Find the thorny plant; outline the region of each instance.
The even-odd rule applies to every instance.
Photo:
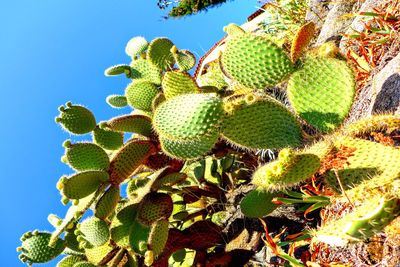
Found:
[[[71,204],[64,219],[52,214],[47,218],[55,229],[52,233],[35,230],[21,236],[20,259],[28,264],[48,262],[64,253],[57,267],[126,266],[217,266],[244,265],[261,249],[242,240],[238,246],[233,239],[239,235],[234,219],[265,218],[281,206],[293,205],[305,222],[296,234],[289,228],[281,230],[276,236],[269,232],[266,220],[260,221],[264,228],[263,241],[276,255],[295,266],[306,266],[318,261],[316,249],[323,243],[332,246],[344,246],[350,243],[366,241],[381,231],[400,215],[400,152],[385,138],[400,128],[400,117],[384,113],[343,126],[355,96],[355,79],[352,70],[340,55],[325,52],[333,44],[325,44],[312,50],[307,48],[315,34],[315,24],[307,23],[298,29],[289,49],[279,46],[267,35],[255,35],[232,23],[223,29],[228,33],[224,49],[215,65],[197,77],[192,77],[188,72],[197,62],[191,51],[177,48],[168,38],[156,38],[149,43],[144,37],[136,37],[127,42],[126,53],[132,58],[130,64],[115,65],[104,71],[107,76],[125,75],[130,81],[123,95],[110,95],[105,101],[114,108],[133,108],[126,114],[99,123],[89,109],[69,102],[59,108],[60,114],[56,120],[66,131],[74,135],[92,134],[91,141],[80,142],[64,141],[65,154],[62,158],[76,173],[61,177],[57,184],[63,205]],[[282,103],[269,92],[278,85],[287,93],[287,102]],[[264,158],[255,152],[271,150],[271,157]],[[338,202],[338,207],[351,206],[342,215],[339,209],[331,213]],[[300,259],[294,257],[297,251],[302,251]],[[393,234],[395,226],[386,231]],[[322,219],[321,226],[315,226]]]

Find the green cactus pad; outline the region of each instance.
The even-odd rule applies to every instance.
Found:
[[[242,199],[240,203],[240,207],[242,212],[246,217],[253,218],[260,218],[265,216],[269,214],[279,206],[273,203],[272,204],[272,199],[278,194],[269,192],[260,187],[250,192]]]
[[[149,117],[142,115],[124,115],[117,117],[113,118],[106,123],[106,127],[111,130],[121,132],[127,132],[136,133],[147,137],[151,136],[152,132],[152,127],[151,120]]]
[[[111,238],[117,245],[123,247],[127,248],[130,244],[129,239],[131,228],[135,220],[137,213],[137,204],[132,204],[123,208],[113,217],[110,228]]]
[[[147,243],[148,237],[149,237],[150,229],[149,227],[142,224],[137,221],[134,221],[130,229],[129,240],[130,246],[134,251],[138,253],[142,254],[146,251],[143,248],[143,243]],[[147,249],[147,246],[144,247]]]
[[[173,205],[172,198],[168,194],[162,193],[152,192],[149,193],[142,199],[138,213],[138,220],[143,224],[149,226],[158,219],[163,218],[168,218],[171,214],[173,210]]]
[[[136,199],[137,197],[141,195],[141,192],[143,188],[147,185],[150,180],[147,176],[151,174],[149,173],[144,173],[146,174],[141,174],[135,177],[135,179],[131,179],[128,183],[128,185],[126,191],[128,198],[132,200]]]
[[[225,104],[226,114],[221,129],[223,136],[231,143],[240,147],[251,149],[277,149],[285,147],[295,147],[300,145],[301,139],[301,130],[298,122],[291,112],[284,106],[274,99],[265,96],[261,97],[250,94],[237,100],[231,101]]]
[[[62,194],[66,197],[70,199],[81,199],[95,192],[98,187],[109,179],[108,173],[104,171],[98,171],[92,170],[90,171],[86,171],[75,174],[68,177],[61,177],[58,186],[61,190]]]
[[[99,264],[103,259],[106,255],[111,252],[113,248],[108,242],[104,244],[104,245],[87,249],[85,249],[85,254],[89,262],[95,265],[96,266],[100,266]],[[89,267],[92,267],[90,264]]]
[[[187,178],[187,174],[183,173],[172,173],[165,176],[160,177],[155,180],[152,185],[152,189],[155,191],[156,191],[164,186],[170,186],[174,185],[183,181]]]
[[[296,113],[314,127],[323,132],[328,132],[336,128],[341,124],[349,112],[354,99],[355,91],[355,80],[352,72],[346,62],[333,58],[308,57],[302,68],[292,75],[289,81],[287,90],[289,99]]]
[[[83,237],[86,242],[88,242],[89,247],[92,246],[96,247],[104,244],[108,241],[110,234],[110,232],[108,226],[106,222],[96,217],[90,217],[84,221],[80,224],[78,230],[79,230],[79,234],[78,238]]]
[[[124,145],[113,158],[111,161],[109,171],[110,169],[110,182],[115,185],[119,184],[131,176],[136,169],[145,161],[148,156],[154,152],[155,148],[151,142],[143,140],[132,140]]]
[[[19,257],[21,261],[26,262],[30,264],[35,263],[44,263],[49,261],[53,259],[62,253],[66,246],[65,242],[61,239],[59,239],[55,242],[53,247],[49,247],[48,245],[51,237],[50,233],[34,231],[25,233],[21,238],[22,244],[17,250],[22,252]]]
[[[280,151],[278,160],[259,167],[253,174],[252,183],[267,191],[276,191],[289,188],[309,178],[318,171],[321,165],[320,159],[317,155],[296,152],[291,149],[284,149]]]
[[[345,138],[339,138],[334,142],[335,148],[339,150],[345,147],[353,150],[352,155],[346,159],[347,163],[342,168],[338,170],[338,175],[345,191],[357,185],[361,185],[364,183],[370,184],[368,183],[376,184],[375,187],[384,186],[379,179],[370,179],[379,176],[383,178],[382,182],[389,183],[398,177],[399,177],[400,156],[400,152],[398,149],[394,148],[370,141],[347,137]],[[341,192],[341,189],[334,171],[330,170],[323,175],[329,185],[337,192]],[[361,189],[357,187],[347,193],[353,198],[364,198],[368,192],[368,188]]]
[[[117,75],[124,74],[128,77],[130,76],[131,72],[131,68],[129,65],[123,64],[118,64],[120,65],[115,65],[108,68],[104,71],[105,76],[113,76]]]
[[[77,263],[83,261],[83,258],[79,256],[71,255],[63,258],[56,266],[57,267],[73,267],[75,263]]]
[[[198,93],[199,89],[196,83],[192,77],[188,73],[175,71],[167,71],[164,75],[162,82],[162,86],[165,97],[169,99],[179,95],[185,94]]]
[[[65,150],[65,156],[63,157],[72,168],[78,171],[93,170],[106,170],[109,165],[109,158],[106,152],[99,146],[95,144],[87,142],[77,143],[73,144],[69,141],[64,142]]]
[[[171,48],[171,52],[175,61],[177,65],[181,71],[188,71],[193,68],[196,64],[196,58],[194,55],[194,54],[187,50],[178,50],[175,45]]]
[[[152,224],[151,229],[149,236],[148,242],[149,246],[149,249],[153,251],[156,257],[161,254],[164,249],[165,246],[168,238],[168,233],[169,223],[167,219],[161,219],[159,220],[158,220]]]
[[[113,131],[106,129],[102,129],[98,126],[97,125],[93,132],[93,141],[104,149],[109,150],[116,150],[123,146],[123,144],[124,138],[123,133]]]
[[[135,58],[139,53],[139,55],[144,52],[145,52],[149,44],[145,38],[141,36],[136,36],[138,37],[134,37],[129,40],[125,48],[125,51],[127,55],[133,58]]]
[[[400,115],[383,114],[381,115],[374,115],[370,117],[364,118],[360,120],[347,125],[343,129],[343,135],[354,137],[363,136],[372,132],[380,132],[385,131],[390,133],[395,130],[400,129]]]
[[[123,95],[109,95],[106,99],[106,101],[111,107],[116,108],[123,108],[127,106],[128,105],[126,97]]]
[[[129,105],[134,108],[146,111],[152,111],[152,102],[159,92],[159,91],[156,85],[152,83],[145,80],[136,80],[127,86],[125,93]]]
[[[258,36],[248,33],[244,33],[244,34],[232,36],[227,42],[225,50],[222,54],[221,59],[221,65],[224,72],[230,77],[245,86],[255,89],[262,89],[269,86],[273,86],[284,80],[294,69],[291,61],[284,51],[267,38],[262,36]]]
[[[77,228],[72,228],[72,229],[67,231],[64,238],[66,243],[66,248],[64,252],[65,254],[78,255],[80,256],[83,252],[84,254],[84,249],[80,247],[79,242],[77,239],[77,235],[73,231]]]
[[[165,138],[160,137],[161,148],[164,153],[170,157],[183,160],[195,159],[203,156],[210,152],[213,147],[218,140],[219,134],[215,132],[215,134],[208,136],[203,137],[200,139],[193,141],[176,141]]]
[[[173,44],[169,39],[165,38],[155,38],[150,44],[147,51],[147,58],[155,65],[159,67],[159,68],[163,70],[167,70],[171,68],[174,63],[174,58],[170,50],[173,46]]]
[[[155,112],[153,120],[154,127],[159,135],[163,138],[178,141],[200,140],[202,137],[215,135],[219,128],[223,114],[222,103],[221,99],[211,94],[187,94],[177,96],[172,99],[166,101],[159,105]]]
[[[94,211],[94,215],[98,218],[103,219],[105,219],[111,215],[117,205],[119,200],[120,200],[120,188],[117,186],[110,186],[110,187],[103,195],[96,204]]]
[[[364,240],[380,231],[400,214],[400,201],[397,199],[387,199],[384,197],[376,196],[371,199],[366,200],[362,205],[356,208],[353,212],[338,220],[331,221],[312,233],[314,241],[321,242],[336,246],[344,246],[349,242],[360,241]]]
[[[144,80],[148,81],[157,85],[160,85],[162,76],[161,74],[161,70],[155,65],[148,60],[141,58],[137,60],[136,60],[131,63],[131,73],[130,78],[134,79],[135,80]]]
[[[197,81],[200,86],[211,86],[215,87],[219,89],[222,89],[228,86],[228,84],[225,80],[224,75],[221,69],[220,63],[218,61],[214,61],[209,63],[205,74],[203,74],[199,77],[198,77]]]
[[[94,116],[92,112],[86,108],[82,106],[78,105],[72,105],[71,103],[67,103],[65,108],[60,106],[60,115],[55,119],[57,123],[60,123],[63,128],[70,133],[79,135],[88,133],[92,131],[96,126],[96,121]]]

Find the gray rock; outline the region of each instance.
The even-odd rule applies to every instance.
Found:
[[[372,90],[374,98],[372,102],[370,113],[373,114],[385,112],[386,113],[395,113],[400,114],[400,53],[388,63],[376,76],[373,82],[372,86]]]
[[[317,27],[317,28],[321,28],[328,13],[330,9],[329,0],[308,0],[308,4],[309,8],[307,11],[305,20],[314,22]]]
[[[400,114],[400,54],[397,54],[394,58],[389,61],[388,64],[375,75],[373,77],[369,83],[361,89],[357,99],[351,110],[348,123],[373,114],[386,113],[391,113]]]
[[[341,38],[342,33],[344,33],[350,25],[353,19],[349,14],[352,13],[353,8],[356,3],[356,0],[339,0],[333,2],[332,7],[327,16],[325,22],[322,27],[321,32],[317,40],[316,45],[320,45],[328,41],[336,41],[338,45]]]

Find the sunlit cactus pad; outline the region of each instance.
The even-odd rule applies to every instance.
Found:
[[[160,104],[156,110],[154,116],[154,127],[160,136],[175,141],[191,141],[199,140],[201,137],[214,135],[218,131],[222,118],[223,112],[221,99],[214,95],[210,94],[186,94],[175,97]]]
[[[96,121],[94,116],[92,112],[88,109],[82,106],[78,105],[73,105],[72,103],[68,102],[65,107],[63,106],[59,107],[60,115],[54,120],[61,125],[64,129],[73,134],[78,134],[76,135],[85,134],[91,132],[96,126]]]
[[[164,94],[167,99],[183,94],[198,93],[199,89],[196,83],[192,77],[187,73],[175,71],[169,71],[164,74],[162,85]]]
[[[62,159],[67,163],[74,169],[79,171],[92,170],[106,170],[109,165],[109,158],[106,152],[99,146],[95,144],[88,142],[84,142],[72,144],[69,140],[64,142],[65,154]]]
[[[282,81],[294,70],[294,68],[291,61],[284,51],[276,45],[270,40],[265,37],[247,33],[240,35],[235,35],[228,40],[225,50],[222,54],[221,61],[223,71],[231,78],[248,87],[256,89],[263,89],[269,86],[273,86]]]
[[[291,149],[282,149],[279,154],[279,159],[259,167],[254,173],[252,183],[257,185],[267,191],[276,191],[285,189],[293,186],[309,178],[318,171],[321,165],[320,159],[317,155],[296,152]]]
[[[137,36],[129,40],[125,48],[125,51],[127,55],[132,57],[133,58],[142,53],[145,52],[149,44],[145,38],[141,36]]]
[[[35,263],[43,263],[51,260],[59,255],[64,250],[66,243],[59,238],[53,247],[49,247],[48,244],[51,237],[50,233],[34,231],[25,233],[21,238],[22,244],[17,250],[21,252],[20,256],[19,256],[22,261],[30,264]]]
[[[146,111],[151,111],[152,106],[152,102],[154,98],[159,92],[159,91],[156,85],[146,80],[136,80],[127,86],[125,93],[126,98],[129,105],[134,108]]]
[[[163,70],[167,70],[173,66],[174,62],[174,58],[171,52],[171,50],[173,46],[173,44],[169,39],[165,38],[155,38],[150,44],[147,51],[147,57],[152,63],[158,67]]]
[[[309,56],[305,62],[302,68],[292,75],[289,81],[288,88],[288,95],[290,102],[298,115],[322,132],[328,132],[334,129],[340,125],[348,114],[354,98],[355,92],[355,83],[352,71],[345,61],[333,58],[310,57]]]
[[[378,187],[385,186],[385,182],[391,184],[394,180],[399,178],[400,170],[400,151],[397,149],[370,141],[346,137],[348,138],[340,138],[335,142],[335,146],[339,151],[345,149],[352,151],[351,154],[347,158],[347,164],[342,167],[338,172],[343,188],[348,189],[352,188],[356,185],[362,185],[363,183],[371,183]],[[325,174],[325,177],[332,188],[337,192],[342,192],[336,176],[336,175],[332,169]],[[358,190],[356,186],[354,189],[349,192],[354,198],[361,199],[368,195],[368,190],[364,186],[364,190]],[[375,177],[382,177],[382,179],[376,178],[369,182],[367,181]]]
[[[266,96],[261,97],[251,94],[243,98],[225,103],[225,107],[226,113],[221,130],[223,137],[233,144],[242,147],[252,149],[277,149],[289,146],[294,147],[300,145],[301,139],[301,130],[299,124],[293,114],[284,106],[275,100]]]
[[[140,80],[145,80],[158,85],[161,84],[161,71],[158,67],[148,60],[146,59],[140,58],[136,60],[134,60],[131,64],[131,69],[130,78],[137,80],[142,79]]]

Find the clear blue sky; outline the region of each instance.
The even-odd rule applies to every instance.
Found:
[[[179,20],[162,20],[163,11],[159,11],[154,0],[12,0],[0,2],[0,8],[0,145],[3,150],[0,157],[0,179],[2,183],[1,198],[0,265],[5,267],[24,266],[19,262],[15,248],[20,244],[19,237],[26,231],[35,229],[52,230],[46,219],[49,213],[54,213],[60,216],[64,215],[65,209],[60,202],[60,196],[54,185],[62,174],[69,174],[73,172],[59,161],[63,153],[62,142],[68,138],[75,140],[79,139],[64,132],[54,122],[54,117],[58,114],[57,107],[70,100],[74,103],[84,104],[94,112],[98,121],[107,119],[130,110],[115,111],[104,102],[108,94],[122,94],[128,80],[122,77],[104,77],[103,72],[106,67],[119,63],[129,63],[129,59],[124,52],[125,44],[132,37],[143,34],[148,40],[160,36],[167,36],[180,48],[192,50],[199,57],[224,35],[222,27],[230,22],[243,23],[248,15],[256,10],[256,0],[237,0],[203,14]],[[54,262],[41,266],[56,266]],[[91,136],[85,136],[83,140],[89,140]]]

